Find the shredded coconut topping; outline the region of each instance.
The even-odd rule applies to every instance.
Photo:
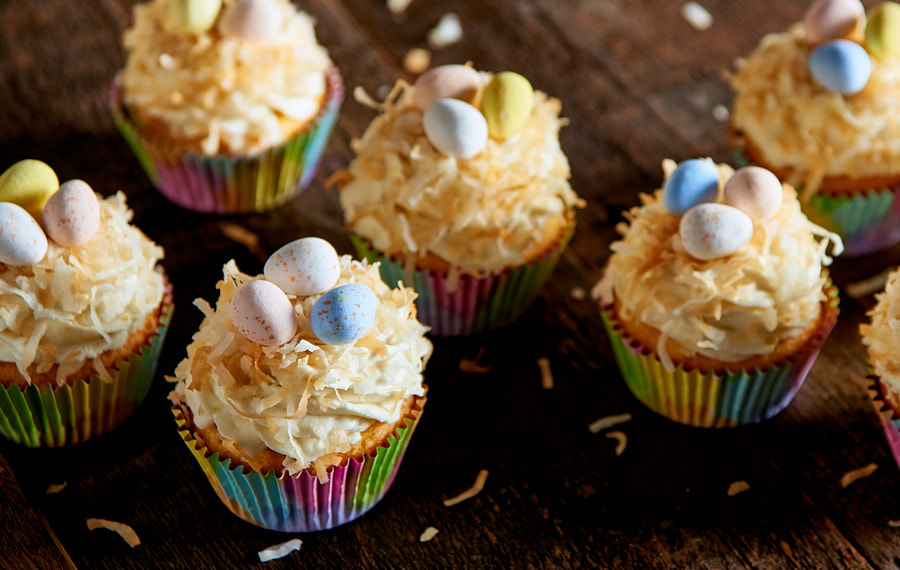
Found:
[[[164,291],[163,276],[154,268],[163,257],[163,250],[130,224],[133,212],[127,208],[124,194],[120,192],[105,199],[98,196],[100,211],[100,226],[94,238],[79,247],[62,247],[49,239],[46,257],[33,265],[9,266],[0,265],[0,361],[15,362],[21,375],[29,381],[28,367],[34,363],[39,374],[58,364],[56,381],[62,384],[67,376],[102,353],[122,347],[130,333],[144,325],[146,316],[161,303]]]
[[[345,452],[360,439],[360,434],[375,422],[394,423],[400,419],[403,401],[411,395],[423,395],[422,371],[433,347],[424,336],[427,328],[415,319],[414,292],[409,288],[391,289],[380,279],[378,266],[341,257],[341,275],[335,287],[355,282],[370,287],[378,299],[374,324],[368,334],[350,345],[327,345],[315,338],[308,318],[319,295],[305,297],[289,296],[299,322],[296,335],[282,346],[264,347],[244,338],[231,324],[229,308],[232,296],[241,285],[264,277],[241,274],[233,260],[224,265],[224,279],[218,282],[219,297],[215,310],[200,298],[195,303],[206,316],[187,350],[189,356],[176,367],[176,388],[171,397],[189,404],[195,425],[204,430],[213,424],[224,439],[236,441],[253,457],[267,448],[286,456],[284,464],[291,476],[308,467],[317,459],[328,454]]]
[[[870,324],[861,324],[860,329],[863,343],[867,346],[871,365],[875,373],[891,394],[900,394],[900,353],[897,349],[900,344],[900,271],[895,270],[888,278],[883,292],[876,294],[877,304],[867,313],[870,318]]]
[[[750,140],[768,166],[792,170],[791,183],[815,190],[824,176],[870,177],[896,174],[900,153],[900,107],[896,95],[900,90],[900,58],[872,59],[872,73],[866,87],[856,95],[844,96],[824,88],[813,78],[808,64],[811,48],[805,44],[803,24],[796,24],[786,32],[765,36],[760,45],[748,58],[738,61],[736,74],[730,79],[737,94],[732,115],[732,125]]]
[[[503,141],[489,138],[485,150],[470,159],[459,159],[442,154],[430,144],[423,130],[423,114],[413,104],[414,88],[401,80],[380,107],[381,112],[353,145],[357,156],[341,184],[341,201],[349,229],[370,240],[377,249],[395,255],[407,253],[420,257],[432,253],[465,273],[480,275],[524,263],[548,247],[547,230],[555,238],[571,207],[581,203],[569,184],[570,166],[559,145],[558,132],[564,121],[559,117],[560,101],[535,91],[534,111],[520,131]],[[491,75],[481,74],[486,83]]]
[[[749,242],[727,257],[706,261],[695,259],[685,252],[679,233],[679,217],[670,213],[663,204],[661,189],[652,196],[641,194],[642,206],[633,208],[625,215],[629,223],[620,223],[616,228],[624,237],[611,245],[612,252],[604,276],[594,289],[594,296],[604,304],[615,303],[621,320],[647,324],[662,333],[657,351],[662,359],[669,359],[664,342],[669,338],[675,340],[690,354],[698,353],[724,362],[736,362],[753,356],[770,354],[781,340],[797,336],[819,316],[825,282],[821,269],[832,262],[826,251],[829,240],[835,243],[835,255],[842,251],[841,238],[813,224],[802,214],[795,189],[784,184],[784,203],[774,218],[755,222],[753,236]],[[726,165],[718,165],[720,176],[720,192],[734,171]],[[667,177],[675,169],[675,162],[666,159],[663,166]]]
[[[215,27],[200,35],[184,33],[172,26],[168,17],[170,0],[154,0],[134,6],[134,26],[126,31],[123,38],[128,60],[122,76],[125,106],[145,129],[160,131],[188,150],[205,154],[251,154],[287,141],[317,114],[326,91],[326,71],[332,66],[325,49],[317,44],[311,17],[299,11],[288,0],[277,0],[276,7],[283,12],[283,27],[263,43],[221,36]]]

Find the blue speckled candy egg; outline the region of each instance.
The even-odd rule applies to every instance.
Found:
[[[809,63],[812,74],[818,82],[831,91],[846,95],[851,95],[857,93],[864,88],[871,74],[872,66],[870,57],[864,48],[855,42],[844,40],[837,40],[821,45],[810,54]]]
[[[663,187],[663,201],[666,208],[675,215],[681,215],[691,208],[702,203],[713,202],[717,199],[719,178],[717,169],[712,161],[708,159],[691,159],[680,163],[675,170],[668,178]]]
[[[347,284],[332,289],[320,297],[313,307],[310,320],[314,334],[323,342],[334,345],[351,343],[368,333],[374,321],[377,299],[371,289],[361,284]]]

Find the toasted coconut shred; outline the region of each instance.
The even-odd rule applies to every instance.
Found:
[[[98,529],[106,529],[111,530],[117,533],[133,548],[142,543],[133,528],[126,524],[99,518],[90,518],[86,520],[88,528],[92,531]]]
[[[419,538],[419,542],[422,543],[431,541],[440,531],[436,528],[429,525],[422,533]]]
[[[849,471],[842,476],[840,480],[840,484],[841,488],[846,488],[858,480],[868,477],[878,468],[878,464],[873,462],[863,467]]]
[[[479,348],[479,351],[475,359],[461,359],[459,365],[460,371],[468,373],[486,373],[490,371],[490,367],[481,365],[479,362],[484,353],[484,348]]]
[[[862,341],[867,347],[871,365],[875,373],[885,385],[888,391],[894,394],[900,394],[900,354],[897,349],[900,344],[900,271],[895,270],[888,278],[883,292],[876,295],[876,305],[867,313],[871,323],[859,325]]]
[[[731,497],[744,492],[750,489],[750,486],[748,482],[744,480],[740,480],[731,483],[727,490],[727,496]]]
[[[60,492],[68,485],[65,481],[59,484],[53,484],[48,487],[45,492],[47,494],[55,494]]]
[[[633,416],[629,413],[622,413],[624,414],[611,415],[600,418],[589,424],[588,428],[590,432],[595,434],[614,426],[631,420]]]
[[[651,195],[641,194],[642,206],[631,209],[616,229],[624,238],[611,244],[612,252],[604,276],[593,289],[593,296],[605,305],[615,302],[618,317],[624,321],[644,323],[662,333],[656,350],[665,366],[671,371],[674,367],[665,345],[670,337],[687,351],[727,362],[736,362],[753,356],[770,354],[781,340],[797,336],[813,321],[819,317],[826,279],[822,274],[822,266],[832,262],[826,251],[830,242],[834,243],[835,256],[843,250],[840,237],[810,222],[802,212],[794,188],[784,185],[784,203],[774,218],[754,222],[754,234],[749,242],[727,257],[705,261],[695,259],[685,252],[679,233],[679,217],[670,213],[663,204],[661,189]],[[734,171],[726,165],[719,165],[720,191]],[[676,162],[667,159],[662,165],[667,177],[676,168]]]
[[[263,277],[241,273],[233,260],[224,265],[224,279],[217,284],[219,298],[215,309],[201,299],[195,303],[206,316],[187,350],[189,356],[176,367],[172,400],[187,403],[193,414],[193,423],[203,430],[213,424],[224,439],[235,441],[252,457],[268,448],[285,456],[284,467],[291,476],[316,463],[318,477],[327,479],[326,467],[333,455],[347,451],[374,422],[394,423],[399,420],[403,401],[413,395],[423,395],[422,371],[433,347],[424,336],[427,328],[415,319],[414,292],[410,289],[391,289],[380,279],[378,266],[341,257],[341,274],[336,286],[357,282],[370,288],[378,298],[374,324],[368,334],[350,345],[330,345],[321,343],[312,332],[308,316],[320,295],[305,297],[288,296],[294,307],[298,324],[296,336],[282,346],[264,347],[250,341],[235,331],[230,319],[229,306],[234,292],[244,284]]]
[[[443,504],[448,507],[452,506],[474,497],[482,491],[486,482],[488,475],[488,471],[484,469],[481,469],[477,476],[475,482],[471,488],[452,498],[444,500]]]
[[[625,433],[620,431],[611,431],[606,434],[606,438],[615,439],[617,443],[615,450],[615,455],[620,457],[625,450],[627,445],[627,437]]]
[[[273,560],[282,558],[295,551],[299,551],[303,543],[301,539],[296,538],[267,548],[258,552],[258,555],[260,562],[267,562]]]
[[[134,213],[127,208],[124,194],[119,192],[105,199],[98,196],[100,208],[100,227],[92,239],[81,247],[65,248],[48,239],[48,250],[43,259],[32,265],[0,266],[0,361],[16,363],[19,373],[30,382],[29,367],[34,365],[36,373],[43,373],[58,364],[56,379],[60,384],[87,361],[93,361],[100,377],[110,377],[97,356],[107,351],[120,348],[134,329],[143,326],[147,315],[161,303],[164,292],[163,275],[155,269],[164,251],[130,223]]]

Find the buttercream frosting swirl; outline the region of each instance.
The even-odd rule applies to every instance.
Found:
[[[870,318],[870,324],[861,324],[860,329],[863,343],[867,346],[871,365],[874,372],[885,386],[888,392],[894,396],[893,403],[900,394],[900,353],[897,349],[900,344],[900,271],[894,270],[888,278],[883,292],[876,294],[876,305],[867,313]]]

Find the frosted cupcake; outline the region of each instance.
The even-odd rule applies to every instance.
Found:
[[[338,175],[341,202],[349,231],[361,257],[381,261],[382,274],[386,282],[411,284],[419,294],[417,304],[421,318],[438,335],[467,334],[502,326],[516,319],[527,308],[552,270],[575,229],[574,209],[582,203],[569,185],[570,168],[557,137],[562,124],[559,101],[533,89],[524,77],[508,71],[493,76],[458,64],[428,70],[412,86],[400,80],[383,103],[368,102],[381,111],[353,147],[357,155],[347,170]]]
[[[171,290],[159,265],[164,251],[128,222],[133,218],[121,192],[102,200],[84,181],[72,180],[60,186],[52,169],[41,161],[27,160],[15,164],[0,177],[0,229],[0,433],[12,441],[33,447],[52,447],[81,442],[109,431],[129,417],[147,395],[173,309]]]
[[[264,275],[252,276],[240,272],[233,261],[225,265],[215,309],[200,299],[196,303],[206,316],[172,379],[177,384],[171,396],[180,433],[223,503],[242,519],[275,531],[302,532],[326,529],[356,519],[377,503],[389,489],[426,401],[422,372],[433,347],[425,337],[426,327],[417,321],[412,289],[391,289],[379,278],[378,266],[338,256],[328,242],[315,238],[304,238],[285,245],[266,262]]]
[[[663,189],[641,197],[642,205],[631,209],[618,229],[624,238],[613,243],[605,272],[594,290],[623,377],[635,396],[652,410],[680,423],[706,427],[721,427],[757,422],[772,416],[788,405],[803,381],[838,315],[838,297],[823,267],[831,262],[825,250],[833,240],[835,252],[840,253],[840,238],[810,223],[801,211],[795,191],[766,170],[754,166],[736,171],[706,159],[686,161],[677,166],[671,159],[663,162],[666,181]]]
[[[894,41],[900,31],[893,28],[900,14],[900,5],[888,2],[873,8],[867,18],[860,0],[820,0],[812,4],[804,20],[785,32],[767,35],[753,53],[739,61],[731,82],[736,94],[731,117],[732,140],[745,161],[765,167],[799,189],[804,212],[814,222],[841,235],[846,247],[846,255],[862,255],[890,246],[900,240],[900,154],[900,107],[896,95],[900,86],[900,42]]]
[[[110,99],[116,123],[154,184],[172,202],[198,212],[224,213],[264,211],[281,205],[311,181],[336,119],[343,94],[341,76],[315,38],[312,19],[287,0],[154,0],[134,7],[134,25],[124,33],[123,42],[127,57],[126,66],[113,83]]]

